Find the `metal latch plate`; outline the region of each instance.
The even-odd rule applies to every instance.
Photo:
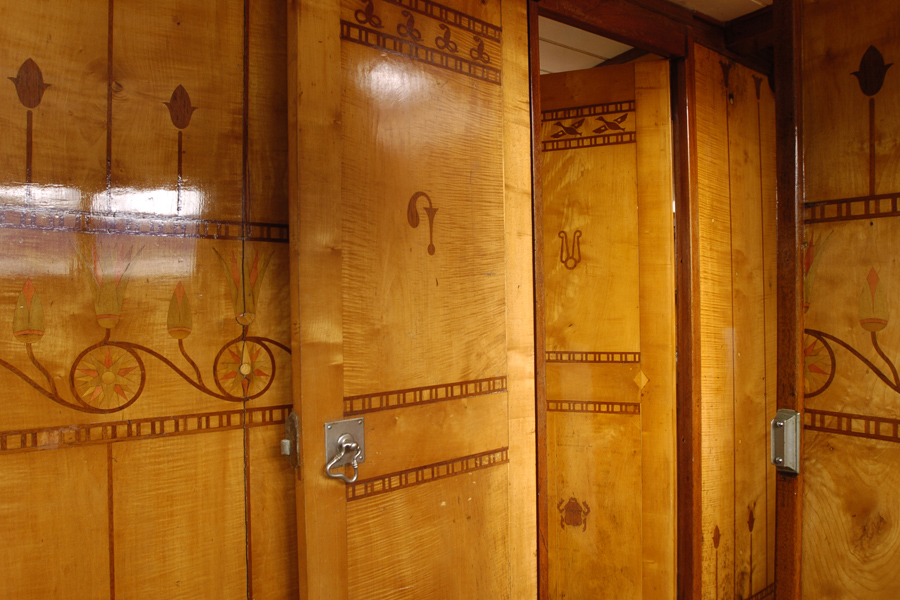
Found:
[[[348,433],[359,446],[360,451],[357,459],[357,463],[361,463],[365,462],[365,424],[363,417],[354,418],[325,423],[325,450],[326,462],[330,460],[335,454],[340,447],[339,438]],[[348,453],[332,466],[339,467],[350,464],[354,456]]]
[[[779,409],[771,423],[771,461],[779,471],[794,474],[798,474],[800,470],[800,450],[801,418],[800,413],[789,409]]]
[[[285,433],[284,437],[281,441],[281,454],[287,457],[292,467],[296,469],[300,467],[300,435],[299,418],[297,414],[291,411],[285,420]]]

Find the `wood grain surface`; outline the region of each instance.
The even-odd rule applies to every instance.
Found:
[[[301,594],[311,598],[513,598],[536,594],[534,431],[534,384],[529,127],[524,5],[463,1],[444,4],[429,2],[411,7],[387,1],[300,4],[291,6],[290,112],[294,295],[299,304],[293,346],[299,353],[300,387],[295,403],[303,424],[304,458],[297,501],[301,535]],[[355,483],[346,484],[324,476],[323,423],[343,417],[347,411],[366,419],[366,457]]]
[[[542,76],[543,160],[544,267],[546,318],[549,521],[549,598],[613,596],[624,598],[671,597],[675,592],[675,411],[674,248],[671,197],[672,175],[668,64],[651,61],[605,68]]]
[[[704,598],[746,598],[770,595],[774,581],[774,469],[768,462],[768,427],[775,410],[775,277],[774,112],[774,98],[763,77],[705,48],[695,47],[696,71],[699,225],[702,481],[702,594]]]
[[[807,217],[801,251],[804,258],[804,383],[809,420],[805,437],[802,542],[802,589],[804,598],[888,598],[895,595],[897,574],[893,564],[898,548],[896,467],[899,461],[892,421],[898,417],[897,350],[900,345],[893,302],[898,283],[894,268],[896,244],[900,227],[890,205],[900,186],[897,176],[897,110],[900,99],[900,80],[891,65],[900,54],[900,44],[890,29],[900,12],[893,2],[877,2],[866,11],[847,17],[837,2],[802,2],[802,101],[804,200],[810,208],[819,205],[819,219]],[[855,115],[842,120],[839,115]]]
[[[290,319],[287,230],[284,5],[278,2],[135,3],[110,1],[21,5],[0,1],[2,89],[0,93],[0,128],[10,135],[0,149],[0,244],[3,248],[0,300],[11,326],[0,342],[0,381],[7,392],[0,401],[0,469],[4,474],[0,544],[9,576],[2,598],[140,598],[158,594],[174,598],[288,598],[297,592],[292,473],[277,452],[291,395]]]

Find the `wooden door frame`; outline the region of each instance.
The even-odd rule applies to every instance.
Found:
[[[531,84],[534,245],[536,398],[538,598],[548,600],[548,505],[546,389],[544,339],[543,221],[540,131],[540,69],[537,34],[540,15],[652,52],[670,61],[673,116],[676,260],[677,377],[676,382],[677,490],[677,597],[681,600],[701,598],[701,489],[700,354],[694,350],[699,341],[699,273],[695,265],[698,255],[697,154],[695,128],[694,42],[699,43],[755,69],[759,66],[727,50],[723,27],[664,0],[528,0]],[[801,0],[775,0],[774,18],[776,37],[776,137],[778,208],[778,384],[777,407],[802,411],[802,277],[799,253],[801,234],[799,205],[802,164],[800,149],[799,13]],[[776,486],[776,595],[782,599],[800,598],[800,533],[803,478],[778,474]]]
[[[803,182],[801,66],[801,0],[775,0],[776,161],[777,216],[778,224],[777,320],[778,324],[777,357],[777,407],[791,409],[803,414],[803,356],[802,352],[803,320],[803,276],[801,259]],[[803,473],[798,475],[786,475],[779,472],[776,476],[776,530],[775,573],[776,597],[782,600],[801,599],[801,544],[803,488]],[[803,435],[800,435],[800,456],[803,456]]]

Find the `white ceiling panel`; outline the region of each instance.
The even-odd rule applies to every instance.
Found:
[[[690,9],[704,14],[723,22],[729,21],[733,19],[755,11],[772,4],[772,0],[670,0],[675,3]]]

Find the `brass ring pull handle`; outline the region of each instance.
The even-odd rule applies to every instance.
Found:
[[[339,452],[330,460],[326,466],[326,474],[330,477],[343,480],[346,483],[352,483],[356,481],[359,473],[358,462],[362,452],[360,447],[350,434],[342,434],[338,440]],[[353,468],[354,473],[352,478],[348,478],[341,472],[332,472],[332,468],[339,463],[348,455],[352,455],[350,462]]]

